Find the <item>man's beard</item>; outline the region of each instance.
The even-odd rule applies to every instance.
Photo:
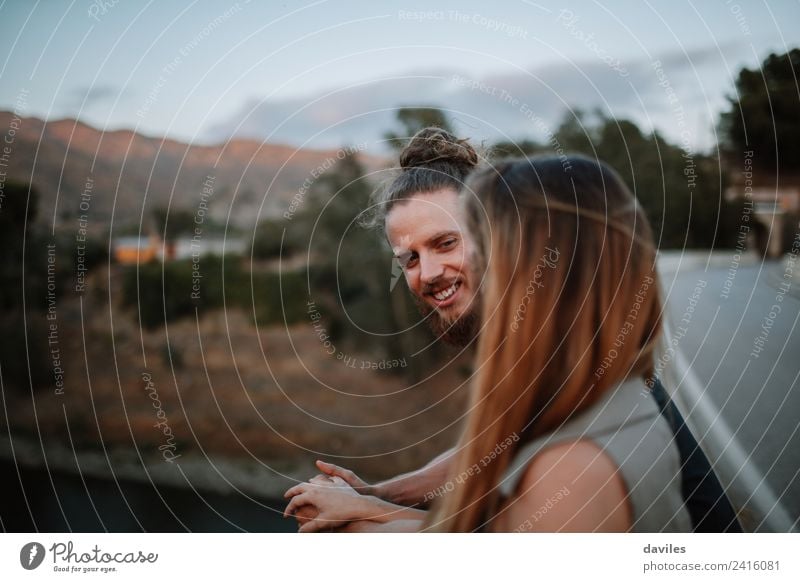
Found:
[[[418,309],[433,333],[444,342],[457,347],[467,347],[476,337],[480,327],[480,309],[477,301],[473,300],[468,311],[454,319],[446,316],[439,310],[431,306],[418,296],[412,293],[413,297]]]

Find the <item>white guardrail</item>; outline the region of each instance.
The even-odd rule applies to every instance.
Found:
[[[663,381],[688,426],[708,458],[740,520],[744,531],[779,532],[797,532],[794,522],[768,483],[765,475],[761,473],[751,459],[751,453],[747,452],[722,416],[720,411],[705,392],[707,387],[694,373],[680,349],[676,348],[674,357],[663,371]]]

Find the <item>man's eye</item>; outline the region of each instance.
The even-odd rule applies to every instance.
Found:
[[[452,239],[448,239],[442,242],[439,246],[440,249],[447,250],[455,246],[457,242],[457,239],[453,238]]]
[[[406,270],[412,268],[417,265],[418,259],[419,258],[415,257],[410,257],[406,262],[404,266]]]

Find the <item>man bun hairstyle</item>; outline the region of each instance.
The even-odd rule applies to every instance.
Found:
[[[415,134],[404,147],[399,156],[399,168],[396,174],[383,188],[378,190],[372,199],[372,206],[367,219],[361,222],[366,226],[383,229],[386,217],[394,205],[415,195],[429,193],[449,188],[459,192],[470,172],[478,165],[479,159],[477,151],[470,145],[468,139],[459,139],[450,132],[438,127],[426,127]]]
[[[466,139],[458,139],[446,130],[436,127],[427,127],[415,134],[400,154],[400,168],[405,169],[428,166],[437,163],[445,163],[458,168],[455,173],[468,172],[478,164],[478,155]]]

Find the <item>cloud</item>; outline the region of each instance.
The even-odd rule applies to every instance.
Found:
[[[204,133],[209,139],[224,140],[234,137],[246,137],[309,147],[337,147],[345,144],[367,142],[369,148],[381,149],[383,132],[395,127],[394,112],[399,106],[437,106],[447,111],[459,133],[486,140],[541,138],[546,130],[554,131],[567,112],[574,109],[589,111],[600,109],[604,114],[632,119],[647,129],[655,128],[674,141],[678,141],[674,111],[676,98],[691,126],[695,146],[708,147],[713,141],[712,129],[726,94],[732,90],[733,82],[727,69],[734,75],[748,54],[744,47],[731,44],[722,46],[712,45],[685,51],[672,51],[635,61],[610,66],[600,60],[558,63],[478,77],[471,76],[465,69],[455,68],[395,76],[335,89],[305,98],[282,99],[252,99],[227,119],[209,126]],[[654,61],[660,61],[661,78],[654,66]]]
[[[111,104],[120,95],[123,99],[127,96],[125,91],[113,85],[93,85],[75,88],[66,94],[65,105],[70,108],[84,109],[88,109],[94,106],[104,104]]]
[[[444,77],[440,74],[417,74],[399,78],[382,79],[341,88],[307,98],[298,98],[286,100],[252,99],[226,120],[212,125],[205,133],[210,139],[223,140],[232,137],[247,137],[314,147],[336,147],[346,143],[374,142],[381,139],[382,133],[392,127],[395,109],[401,105],[425,104],[442,106],[444,102]]]

